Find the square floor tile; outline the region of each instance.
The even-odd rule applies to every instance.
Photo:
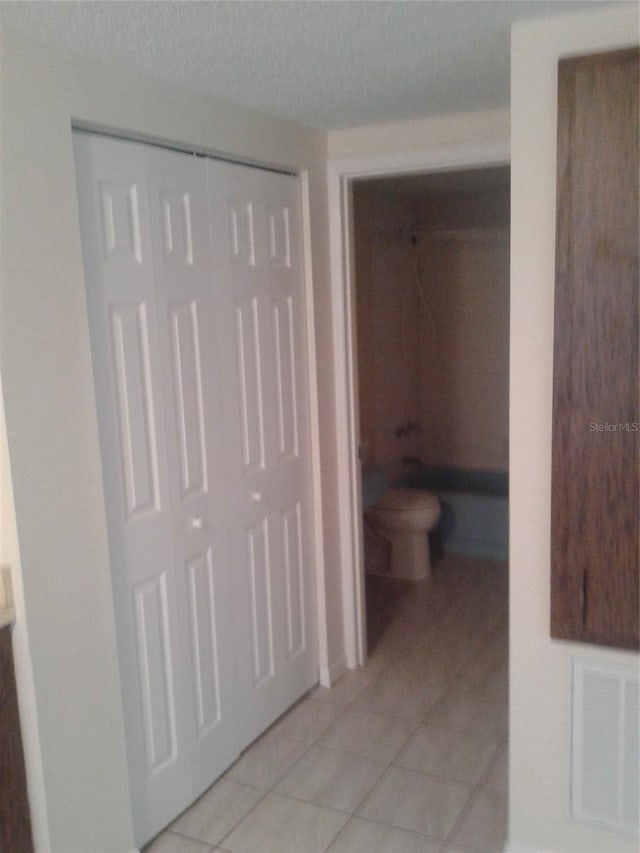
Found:
[[[453,838],[454,843],[487,853],[497,853],[503,849],[507,834],[507,798],[505,794],[495,791],[482,788],[476,794],[469,810]]]
[[[329,849],[328,853],[438,853],[441,849],[441,842],[416,833],[412,833],[361,818],[351,818]]]
[[[238,853],[322,853],[330,844],[348,819],[348,815],[333,810],[274,794],[268,794],[221,844],[222,849]]]
[[[397,765],[461,782],[475,784],[479,782],[495,754],[499,744],[497,740],[473,728],[460,731],[438,723],[428,723],[417,730],[395,760]]]
[[[305,698],[286,714],[271,728],[270,732],[288,738],[301,741],[308,744],[313,743],[322,733],[342,712],[343,707],[328,701],[319,701],[315,699]]]
[[[318,741],[320,745],[353,753],[387,763],[395,757],[415,729],[415,721],[379,714],[347,709],[325,732]]]
[[[428,722],[437,722],[458,730],[465,730],[472,729],[500,740],[506,737],[508,729],[508,708],[506,703],[488,701],[460,688],[452,688],[447,692],[439,703],[429,714]]]
[[[358,697],[350,707],[353,710],[397,716],[406,719],[420,719],[436,702],[441,694],[442,690],[432,690],[427,686],[411,681],[397,679],[386,671],[374,680]]]
[[[179,834],[213,845],[217,844],[253,807],[263,797],[263,792],[254,788],[250,788],[227,779],[222,779],[215,784],[169,827]]]
[[[143,848],[143,853],[210,853],[212,847],[208,844],[192,840],[183,836],[178,835],[170,831],[165,831],[150,844]]]
[[[504,656],[491,651],[485,650],[480,655],[475,655],[460,674],[460,684],[461,688],[477,694],[485,700],[499,702],[506,702],[508,698],[508,665]]]
[[[410,831],[423,833],[439,839],[446,839],[459,817],[473,790],[471,786],[430,776],[406,768],[392,767],[376,786],[358,811],[357,815]]]
[[[383,675],[409,681],[415,681],[427,688],[436,696],[440,695],[452,684],[459,666],[454,665],[450,660],[430,654],[423,654],[418,650],[413,650],[410,654],[402,657],[393,662],[388,668],[384,670]]]
[[[508,747],[506,744],[498,754],[486,777],[483,781],[483,786],[506,794],[508,791]]]
[[[380,778],[386,766],[382,763],[349,753],[313,746],[309,750],[285,776],[274,790],[278,793],[351,813],[358,806]]]
[[[267,790],[271,788],[300,757],[308,746],[299,740],[283,737],[274,732],[268,732],[249,747],[226,773],[225,778],[231,779],[242,784]]]

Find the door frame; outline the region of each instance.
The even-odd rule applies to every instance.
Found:
[[[508,137],[489,141],[456,143],[417,150],[329,159],[327,165],[330,249],[331,292],[333,310],[333,334],[339,517],[339,546],[342,588],[342,608],[346,665],[350,670],[365,664],[367,652],[364,583],[364,565],[361,520],[362,510],[360,469],[358,462],[359,431],[353,237],[352,184],[357,179],[503,165],[510,164],[510,145]]]

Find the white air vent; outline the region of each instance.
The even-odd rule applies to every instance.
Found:
[[[573,690],[572,766],[572,815],[574,819],[595,824],[610,831],[637,834],[639,829],[640,766],[639,759],[639,673],[637,665],[628,667],[574,659],[572,668]]]

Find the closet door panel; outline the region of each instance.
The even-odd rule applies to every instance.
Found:
[[[291,295],[273,301],[272,308],[273,338],[275,361],[276,385],[276,403],[278,455],[280,461],[286,461],[298,457],[298,419],[297,415],[295,345],[293,306]]]
[[[235,301],[235,335],[240,401],[240,411],[242,434],[242,453],[243,473],[248,476],[265,470],[265,462],[264,413],[260,357],[261,345],[261,329],[258,310],[258,301],[255,297],[244,300],[240,299]]]
[[[221,405],[220,374],[223,362],[216,336],[211,268],[212,261],[204,160],[148,147],[147,154],[155,267],[155,282],[163,373],[173,529],[184,668],[186,720],[194,780],[192,794],[200,794],[238,755],[234,725],[235,683],[232,638],[230,566],[227,545],[223,415]]]
[[[294,178],[101,137],[74,134],[77,179],[123,698],[136,841],[140,846],[170,822],[230,765],[240,752],[317,681],[304,291],[300,251],[298,184]]]
[[[315,603],[313,585],[310,450],[306,344],[306,324],[301,251],[299,186],[294,177],[262,172],[260,180],[267,230],[266,278],[268,282],[268,307],[270,330],[268,358],[273,366],[271,382],[273,425],[271,507],[278,533],[277,541],[280,572],[278,578],[281,619],[279,623],[279,669],[289,691],[307,689],[311,671],[317,677],[315,634]]]
[[[234,574],[239,712],[241,744],[249,743],[317,681],[314,615],[312,545],[310,538],[310,477],[307,371],[303,283],[298,229],[298,184],[293,177],[212,161],[207,164],[214,253],[214,276],[228,277],[230,288],[217,294],[221,336],[226,340],[225,351],[235,355],[225,374],[225,410],[230,426],[235,422],[242,428],[228,431],[228,457]]]
[[[158,333],[152,246],[144,149],[137,145],[85,135],[74,134],[80,216],[109,539],[116,624],[124,701],[123,705],[137,837],[148,837],[176,813],[176,797],[190,789],[190,772],[185,756],[187,734],[181,696],[184,692],[178,604],[179,590],[176,579],[163,392],[163,374]]]

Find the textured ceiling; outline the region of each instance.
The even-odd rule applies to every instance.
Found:
[[[34,36],[208,94],[317,127],[332,129],[452,112],[509,106],[509,31],[512,21],[592,7],[595,2],[507,0],[427,0],[374,2],[369,0],[282,2],[168,0],[164,2],[0,2],[1,24],[29,32]]]

